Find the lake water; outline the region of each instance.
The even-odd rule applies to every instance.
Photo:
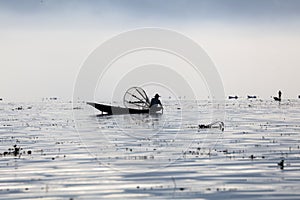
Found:
[[[211,104],[205,101],[194,103],[186,102],[185,106],[168,104],[163,115],[133,115],[99,116],[97,111],[84,103],[73,105],[69,102],[52,101],[35,103],[0,103],[0,199],[150,199],[300,199],[300,100],[285,100],[280,103],[267,100],[232,100],[225,103],[224,131],[217,125],[208,129],[199,129],[197,125],[209,123],[214,117],[211,111]],[[282,166],[277,164],[284,160]]]

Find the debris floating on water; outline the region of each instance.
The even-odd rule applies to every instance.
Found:
[[[214,128],[218,128],[222,131],[224,131],[224,122],[218,121],[219,122],[214,122],[210,124],[204,125],[206,124],[202,124],[198,125],[199,129],[205,129]]]
[[[278,164],[278,166],[281,168],[279,169],[284,169],[284,160],[281,160]]]
[[[0,156],[7,156],[12,155],[18,157],[16,156],[21,156],[22,154],[26,154],[26,151],[24,151],[22,152],[23,149],[15,144],[13,147],[14,148],[9,148],[8,151],[4,151],[3,153],[0,153]],[[33,151],[29,150],[27,152],[28,155],[32,154],[32,152]]]

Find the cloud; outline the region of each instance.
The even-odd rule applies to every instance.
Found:
[[[125,23],[129,25],[132,24],[146,24],[149,22],[152,24],[175,24],[196,23],[204,21],[219,22],[217,23],[258,24],[263,23],[267,24],[286,23],[295,23],[299,26],[300,16],[300,1],[294,0],[253,0],[249,1],[233,0],[166,0],[162,1],[144,0],[101,0],[103,1],[89,0],[85,1],[77,0],[70,1],[64,0],[31,0],[25,1],[12,0],[8,1],[0,1],[0,10],[2,14],[0,21],[2,25],[11,26],[21,26],[25,23],[28,26],[39,26],[46,23],[50,27],[62,28],[63,27],[83,27],[104,25],[111,26],[119,26]],[[12,23],[6,24],[7,21]]]

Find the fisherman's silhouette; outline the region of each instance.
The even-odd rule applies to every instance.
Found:
[[[281,99],[282,92],[279,90],[278,95],[279,99]]]
[[[162,108],[161,100],[160,102],[159,98],[160,97],[159,94],[157,94],[154,96],[155,97],[151,99],[150,108],[153,106],[158,106],[159,104]]]

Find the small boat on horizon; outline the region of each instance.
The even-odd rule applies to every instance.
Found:
[[[238,99],[238,96],[229,96],[228,99]]]
[[[247,98],[250,99],[256,99],[258,97],[254,95],[253,96],[249,95],[248,95],[247,94]]]
[[[277,97],[273,97],[274,100],[277,101],[281,101],[281,98]]]
[[[275,101],[279,101],[280,103],[281,99],[282,93],[280,89],[278,92],[278,97],[273,97]]]

